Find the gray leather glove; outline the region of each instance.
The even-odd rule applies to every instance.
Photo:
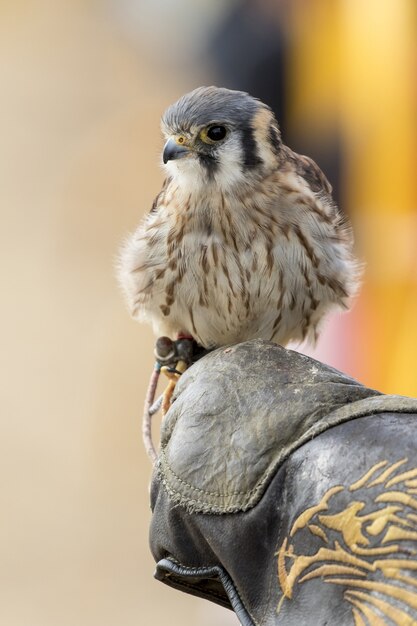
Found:
[[[163,423],[159,460],[153,475],[151,501],[153,516],[150,533],[151,550],[157,563],[156,578],[171,586],[233,609],[243,625],[270,626],[400,624],[417,625],[417,399],[383,395],[312,359],[264,341],[256,340],[212,352],[189,368],[177,384],[175,400]]]

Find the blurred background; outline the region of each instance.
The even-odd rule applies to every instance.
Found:
[[[417,395],[417,229],[416,2],[407,0],[2,0],[0,7],[0,177],[2,314],[0,479],[1,483],[0,549],[0,623],[10,626],[107,626],[169,623],[173,626],[237,625],[232,613],[170,589],[152,580],[153,564],[147,545],[149,464],[140,442],[140,418],[146,384],[153,364],[151,330],[130,321],[114,280],[114,259],[123,238],[148,210],[161,184],[159,118],[165,107],[191,88],[210,83],[247,90],[269,103],[278,115],[287,144],[315,158],[332,182],[337,200],[354,222],[358,252],[366,265],[362,292],[351,314],[333,316],[313,354],[383,392]]]

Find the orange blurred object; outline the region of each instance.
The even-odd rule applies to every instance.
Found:
[[[359,253],[365,264],[362,292],[352,312],[331,325],[332,342],[316,352],[318,356],[337,365],[369,385],[388,393],[417,395],[417,381],[415,357],[417,349],[417,142],[416,42],[417,28],[416,4],[411,0],[371,0],[365,3],[355,0],[349,2],[315,1],[295,3],[293,7],[295,42],[290,86],[292,123],[300,134],[312,135],[316,141],[326,142],[336,127],[342,135],[343,153],[343,207],[351,216],[357,237]]]

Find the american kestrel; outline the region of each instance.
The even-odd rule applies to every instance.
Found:
[[[157,336],[176,338],[181,334],[193,337],[197,343],[208,349],[255,338],[270,340],[284,345],[291,341],[316,340],[322,318],[330,309],[347,307],[358,286],[359,268],[352,251],[353,237],[346,218],[332,201],[330,184],[315,162],[294,152],[282,142],[278,124],[270,108],[247,93],[214,87],[200,87],[182,97],[167,109],[162,119],[162,130],[166,140],[162,158],[167,177],[148,215],[126,242],[120,255],[119,278],[133,317],[151,323]]]

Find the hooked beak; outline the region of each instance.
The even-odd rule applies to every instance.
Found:
[[[173,160],[181,158],[185,156],[190,153],[190,148],[184,145],[177,144],[174,139],[170,138],[166,143],[164,148],[163,155],[163,163],[166,164],[169,160]]]

